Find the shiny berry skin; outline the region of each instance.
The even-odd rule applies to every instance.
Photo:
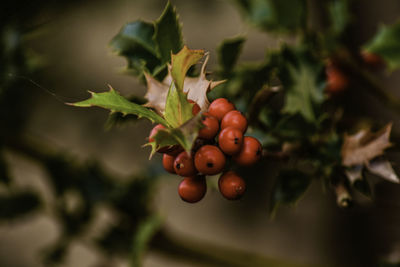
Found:
[[[162,161],[164,169],[170,173],[174,174],[176,173],[174,169],[174,165],[175,157],[167,154],[163,154],[163,159]]]
[[[229,155],[233,155],[239,153],[242,147],[243,141],[243,135],[242,131],[236,128],[232,127],[228,127],[224,129],[219,133],[218,143],[219,147],[225,154]]]
[[[249,166],[255,164],[261,157],[262,152],[262,148],[260,143],[256,138],[248,136],[245,136],[243,142],[242,148],[241,151],[237,154],[233,156],[233,160],[240,165],[245,166]]]
[[[221,175],[218,181],[218,185],[220,193],[227,199],[230,200],[237,200],[241,198],[245,192],[246,190],[246,184],[244,180],[242,178],[232,171],[229,171]]]
[[[195,176],[191,177],[185,177],[181,182],[179,185],[178,189],[178,193],[182,200],[189,203],[195,203],[199,201],[205,196],[207,189],[205,178],[204,176]]]
[[[185,151],[179,154],[175,159],[174,164],[173,166],[176,173],[177,174],[184,177],[192,176],[196,174],[197,172],[194,165],[193,158]]]
[[[223,129],[230,126],[238,129],[243,133],[245,133],[247,129],[247,121],[246,117],[239,111],[237,110],[233,110],[229,112],[223,117],[223,118],[221,122],[221,129]]]
[[[225,115],[227,113],[230,111],[235,109],[235,108],[234,104],[228,101],[227,99],[223,98],[218,98],[211,103],[208,109],[209,114],[215,117],[219,120],[217,121],[221,121]]]
[[[213,139],[217,134],[219,130],[219,124],[218,119],[208,113],[204,113],[202,118],[202,122],[204,125],[204,127],[200,129],[198,137],[201,138],[209,140],[209,139]]]
[[[326,91],[333,94],[341,92],[345,90],[348,86],[349,82],[347,76],[337,67],[331,64],[329,64],[326,68],[327,83],[326,87]]]
[[[194,104],[192,109],[192,113],[194,116],[198,114],[199,113],[201,109],[199,105],[192,100],[189,100],[188,98],[188,102]]]
[[[196,152],[195,157],[195,161],[194,159],[196,169],[201,173],[207,175],[212,175],[220,173],[223,169],[226,161],[225,156],[219,148],[215,146],[211,145],[204,145]]]

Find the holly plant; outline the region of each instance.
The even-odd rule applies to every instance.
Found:
[[[379,131],[370,131],[380,125],[361,114],[351,114],[348,103],[359,87],[370,87],[366,91],[379,95],[383,101],[395,102],[390,96],[373,81],[371,69],[387,66],[390,71],[399,66],[398,49],[400,45],[398,24],[382,27],[373,39],[367,43],[354,47],[349,45],[348,28],[351,24],[350,1],[327,1],[323,9],[329,17],[329,23],[322,26],[306,17],[307,3],[301,0],[290,3],[278,1],[236,1],[244,17],[251,23],[263,31],[283,35],[291,34],[298,38],[294,44],[283,43],[276,49],[270,50],[257,62],[237,62],[246,40],[244,36],[228,39],[218,46],[218,65],[210,77],[205,69],[209,54],[202,50],[193,50],[184,45],[180,24],[175,10],[169,2],[160,18],[151,23],[138,20],[125,25],[111,41],[111,47],[119,55],[127,59],[129,72],[147,84],[146,103],[136,103],[122,96],[110,86],[110,91],[102,93],[91,93],[91,98],[72,105],[82,107],[97,106],[111,110],[111,114],[134,115],[157,124],[150,135],[148,144],[152,149],[150,157],[157,151],[163,154],[163,165],[167,171],[187,178],[192,178],[192,182],[182,182],[179,188],[181,198],[189,202],[197,202],[205,195],[203,175],[213,175],[223,172],[219,182],[219,190],[226,197],[229,190],[236,193],[231,199],[239,199],[245,191],[245,181],[233,171],[230,176],[237,177],[227,189],[223,182],[229,167],[240,173],[242,167],[252,165],[262,174],[266,172],[261,165],[253,165],[259,160],[278,159],[282,162],[271,198],[271,212],[280,204],[293,204],[301,197],[313,180],[321,180],[324,187],[331,187],[337,195],[338,206],[347,207],[352,201],[351,190],[357,190],[371,197],[372,190],[365,176],[365,170],[394,183],[400,182],[384,152],[393,145],[389,140],[392,125],[391,121]],[[190,199],[186,195],[192,189],[198,194]],[[209,165],[213,169],[218,163],[221,167],[211,171],[201,164]],[[195,67],[203,60],[200,71]],[[243,136],[247,128],[251,136]],[[249,157],[257,159],[245,164]],[[369,121],[362,128],[361,121]],[[233,115],[237,106],[240,110]],[[211,136],[204,135],[207,130]]]

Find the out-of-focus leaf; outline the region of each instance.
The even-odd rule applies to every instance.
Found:
[[[300,171],[296,170],[283,170],[279,174],[275,185],[273,189],[272,195],[271,206],[273,212],[280,204],[289,205],[294,205],[300,198],[305,192],[309,186],[311,182],[311,178],[306,174]]]
[[[224,40],[219,46],[218,49],[218,60],[220,68],[221,68],[222,76],[225,77],[232,71],[238,59],[244,43],[245,42],[245,38],[241,36],[238,37]]]
[[[394,24],[389,26],[382,26],[372,40],[365,45],[364,49],[368,52],[370,52],[378,55],[384,59],[388,66],[391,71],[400,67],[400,21]]]
[[[345,30],[349,23],[351,19],[351,17],[349,9],[349,1],[347,0],[335,0],[329,2],[329,11],[331,23],[332,30],[335,35],[341,35]]]
[[[382,159],[377,159],[371,161],[366,164],[366,167],[368,170],[370,172],[381,177],[382,178],[394,183],[400,183],[400,181],[397,175],[394,171],[391,164],[388,160]]]
[[[318,119],[315,110],[315,105],[321,104],[324,101],[323,90],[318,84],[318,72],[317,72],[305,64],[301,63],[298,67],[291,65],[288,66],[288,71],[290,76],[286,81],[284,85],[286,89],[286,97],[285,104],[283,110],[285,112],[292,114],[300,113],[306,120],[310,122],[314,122]]]
[[[363,167],[362,165],[357,165],[350,168],[346,169],[345,168],[345,173],[351,185],[353,185],[355,182],[363,179],[362,173]]]
[[[162,220],[160,216],[154,215],[145,220],[141,223],[139,225],[134,238],[133,239],[133,243],[131,253],[131,267],[138,267],[142,266],[142,259],[147,249],[148,245],[152,238],[157,232],[160,228],[162,224]]]
[[[64,240],[60,240],[55,244],[50,247],[44,251],[44,258],[43,260],[46,264],[51,266],[59,264],[64,261],[68,248],[68,244],[69,243]]]
[[[161,16],[155,21],[154,25],[155,31],[153,39],[157,45],[157,53],[163,64],[169,62],[171,58],[171,53],[178,53],[182,49],[183,45],[183,39],[181,31],[181,26],[175,8],[168,2]]]
[[[19,192],[6,195],[0,195],[0,220],[9,220],[18,218],[18,217],[26,215],[36,210],[40,207],[41,201],[35,193],[31,192]]]
[[[346,134],[344,138],[341,150],[342,161],[342,165],[349,167],[355,165],[366,165],[371,160],[383,154],[385,149],[392,145],[389,140],[392,124],[390,123],[378,132],[373,133],[369,130],[361,130],[355,134],[350,136]]]
[[[153,72],[157,66],[158,66],[162,63],[157,57],[156,45],[153,39],[154,31],[154,25],[143,21],[137,21],[125,24],[118,34],[111,40],[110,45],[117,54],[125,57],[128,61],[128,69],[133,70],[135,75],[140,75],[145,71]]]
[[[153,122],[161,124],[168,127],[168,123],[160,116],[156,113],[148,108],[142,106],[131,102],[122,96],[117,92],[110,86],[110,91],[101,93],[97,93],[91,92],[91,98],[80,102],[69,104],[78,107],[87,107],[96,106],[108,109],[112,112],[119,112],[125,115],[129,114],[133,114],[138,116],[147,118]]]
[[[235,0],[245,17],[249,22],[262,29],[267,31],[288,32],[293,32],[300,29],[305,26],[306,18],[306,1],[302,0]]]

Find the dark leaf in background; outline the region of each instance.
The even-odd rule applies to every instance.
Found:
[[[381,27],[377,33],[369,43],[365,46],[365,50],[372,53],[376,54],[383,58],[387,64],[390,71],[392,71],[400,67],[400,22],[398,22],[389,26],[385,25]]]
[[[324,80],[322,74],[323,66],[320,61],[315,60],[312,55],[307,49],[303,48],[296,49],[284,48],[283,52],[283,56],[286,63],[282,68],[280,78],[282,82],[286,95],[285,103],[283,108],[283,112],[294,114],[298,113],[302,115],[307,122],[315,123],[318,118],[319,107],[324,100]]]
[[[286,32],[294,32],[304,27],[306,23],[306,0],[236,0],[237,5],[241,8],[242,13],[249,22],[254,25],[265,31]]]
[[[240,36],[233,38],[224,40],[219,46],[218,49],[218,61],[221,74],[221,76],[225,78],[226,77],[231,73],[239,57],[243,46],[245,41],[245,37]]]
[[[175,8],[168,2],[161,16],[154,22],[155,32],[153,38],[157,45],[157,52],[160,59],[162,63],[166,63],[170,61],[171,57],[171,53],[175,54],[179,52],[183,47],[183,37],[181,32],[182,28],[177,15]]]
[[[273,189],[271,203],[271,211],[273,212],[280,204],[289,205],[294,205],[306,191],[312,181],[310,176],[300,171],[296,170],[282,170],[279,174],[275,185]]]
[[[153,72],[161,63],[157,56],[156,45],[153,40],[154,30],[154,26],[153,24],[141,21],[136,21],[125,24],[118,34],[111,40],[110,45],[115,53],[125,57],[128,61],[128,69],[132,70],[134,75],[141,76],[144,71]]]
[[[26,215],[36,210],[40,207],[41,202],[39,198],[35,193],[31,192],[16,192],[18,193],[13,193],[5,195],[0,195],[0,220],[9,220],[18,218],[18,217]]]
[[[64,241],[66,240],[61,240],[54,244],[47,249],[44,250],[43,255],[44,253],[43,262],[47,265],[48,265],[52,266],[57,265],[64,261],[68,248],[69,243]]]
[[[339,36],[345,31],[347,27],[351,20],[350,8],[349,1],[347,0],[333,0],[335,1],[330,1],[329,4],[328,8],[330,17],[331,25],[331,31],[332,31],[334,35]]]

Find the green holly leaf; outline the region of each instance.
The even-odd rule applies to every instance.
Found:
[[[169,128],[169,125],[167,121],[152,110],[132,102],[122,96],[110,86],[110,91],[101,93],[90,92],[91,98],[80,102],[74,103],[69,103],[69,105],[80,107],[88,107],[97,106],[103,108],[108,109],[112,112],[119,112],[125,115],[131,114],[136,115],[140,118],[140,117],[144,117],[148,119],[153,122],[161,124]]]
[[[142,75],[144,71],[152,72],[159,68],[160,68],[161,62],[157,55],[157,51],[156,44],[153,39],[154,33],[154,24],[149,23],[138,20],[138,21],[131,22],[124,25],[118,34],[111,40],[110,45],[115,53],[126,58],[128,62],[128,69],[135,75]]]
[[[378,32],[375,36],[370,42],[365,45],[364,49],[369,52],[376,54],[380,56],[384,59],[387,64],[390,71],[392,71],[400,67],[400,21],[390,26],[385,25],[380,28]]]
[[[308,122],[315,122],[317,118],[315,110],[315,106],[322,103],[324,101],[323,88],[318,82],[318,72],[307,64],[302,62],[301,61],[298,67],[292,64],[287,65],[288,75],[284,81],[284,87],[286,90],[286,96],[283,112],[293,114],[300,113]]]
[[[187,95],[181,91],[176,88],[174,83],[172,82],[168,92],[165,109],[165,114],[164,116],[167,122],[173,127],[178,127],[193,117],[192,110],[193,104],[189,103],[187,99]]]
[[[271,203],[271,211],[274,212],[278,206],[282,204],[287,205],[295,205],[297,202],[304,194],[311,183],[311,178],[306,174],[300,171],[296,170],[283,170],[279,174],[275,185],[273,189]]]
[[[226,77],[233,69],[238,59],[244,43],[245,42],[245,38],[240,36],[238,37],[224,40],[219,46],[218,49],[218,60],[221,70],[223,76]]]
[[[263,30],[281,32],[293,32],[305,27],[306,21],[306,0],[236,0],[237,5],[239,6],[243,14],[248,21]]]
[[[180,24],[176,10],[171,4],[172,3],[168,2],[161,16],[155,21],[154,25],[155,31],[153,37],[153,39],[157,45],[157,53],[162,63],[166,63],[170,61],[171,57],[171,53],[176,53],[182,49],[183,45],[182,28]]]
[[[196,116],[189,120],[178,128],[171,128],[161,129],[152,137],[154,141],[147,144],[144,146],[152,146],[152,151],[150,157],[151,158],[156,151],[160,148],[168,146],[177,145],[181,145],[187,152],[191,151],[193,144],[197,137],[199,130],[204,126],[201,122],[201,114],[197,114]]]
[[[183,87],[185,78],[188,71],[190,67],[197,63],[205,54],[204,50],[192,50],[185,46],[178,53],[171,56],[171,75],[174,82],[178,90],[183,91]]]

